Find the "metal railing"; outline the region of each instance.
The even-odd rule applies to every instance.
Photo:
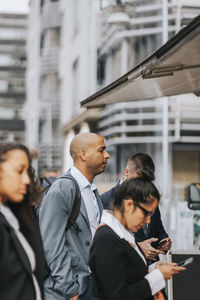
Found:
[[[54,47],[52,48],[43,48],[41,58],[41,74],[47,74],[54,73],[58,72],[59,58],[59,47]]]
[[[60,2],[58,1],[56,2],[48,2],[44,3],[42,10],[42,16],[41,29],[44,30],[48,29],[49,28],[60,27],[61,25],[61,15],[59,9]]]
[[[59,119],[60,111],[60,100],[59,93],[46,93],[44,96],[43,94],[40,100],[40,118],[42,119],[46,119],[50,117],[52,118],[53,119]],[[50,113],[50,116],[49,115]]]
[[[127,4],[126,1],[122,1],[123,6],[117,6],[115,1],[105,1],[106,5],[102,8],[102,23],[99,29],[100,34],[98,43],[99,45],[99,54],[101,55],[105,54],[110,51],[111,48],[115,48],[118,44],[123,38],[129,38],[141,36],[162,34],[163,28],[163,19],[162,10],[163,6],[162,1],[157,0],[145,1],[136,0],[134,1],[130,1],[129,0]],[[191,2],[187,1],[172,1],[174,3],[168,2],[168,12],[167,16],[168,32],[174,33],[178,31],[183,26],[187,25],[190,20],[195,17],[200,13],[200,3],[195,2],[195,4]],[[108,24],[108,19],[111,14],[121,10],[130,16],[130,22],[125,26],[118,24],[119,25],[112,24]],[[112,37],[109,36],[112,31]]]
[[[62,162],[62,143],[58,140],[52,140],[52,142],[49,142],[41,143],[39,147],[39,164],[40,168],[45,167],[54,167],[61,168]]]
[[[24,143],[25,141],[25,132],[19,131],[0,130],[0,142],[11,142]]]
[[[143,143],[161,143],[163,138],[163,120],[162,101],[154,100],[150,100],[148,101],[137,101],[130,103],[121,103],[109,106],[103,110],[98,126],[100,134],[105,137],[108,145],[120,144]],[[176,142],[193,143],[200,143],[200,103],[197,102],[192,104],[187,105],[180,102],[178,98],[177,100],[173,99],[169,100],[168,109],[168,141],[172,143]]]

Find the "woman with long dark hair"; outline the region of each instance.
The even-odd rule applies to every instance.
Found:
[[[7,144],[0,144],[0,298],[4,300],[41,300],[43,296],[43,290],[44,268],[45,262],[39,228],[35,212],[34,205],[38,202],[41,192],[31,164],[31,156],[28,148],[20,144],[5,143]]]

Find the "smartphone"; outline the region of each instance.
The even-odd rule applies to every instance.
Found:
[[[157,246],[157,248],[158,250],[162,248],[161,247],[167,243],[167,240],[162,240],[164,241],[160,241]]]
[[[191,256],[190,258],[183,260],[177,263],[179,267],[185,267],[192,263],[194,260],[193,256],[192,258]]]

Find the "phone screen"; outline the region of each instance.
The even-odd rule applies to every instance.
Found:
[[[159,249],[168,241],[166,240],[160,242],[159,243],[157,247],[157,249]]]
[[[183,267],[184,267],[190,264],[194,261],[194,258],[192,257],[189,258],[182,261],[178,262],[178,266]]]

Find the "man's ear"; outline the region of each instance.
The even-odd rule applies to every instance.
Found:
[[[124,169],[125,179],[128,179],[129,175],[129,169],[127,167]]]
[[[88,158],[88,154],[86,150],[84,149],[83,148],[80,152],[80,157],[82,161],[86,161]]]

